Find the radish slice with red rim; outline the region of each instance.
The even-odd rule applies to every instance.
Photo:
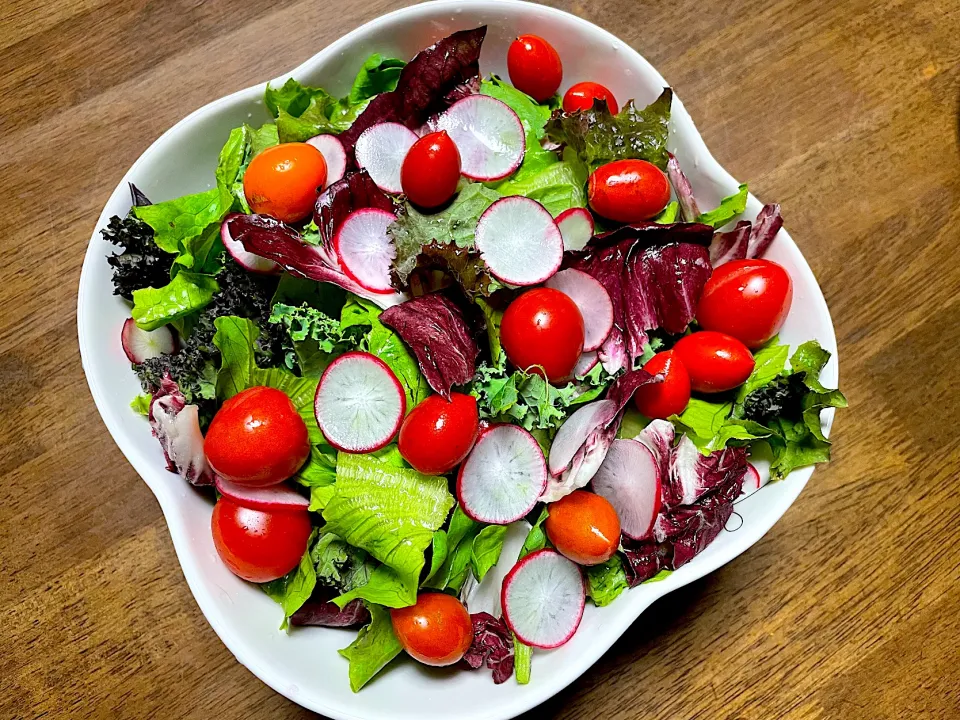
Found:
[[[168,327],[164,326],[152,331],[143,330],[137,326],[134,318],[126,318],[121,331],[121,344],[124,352],[130,362],[138,364],[161,355],[169,355],[177,352],[178,346],[176,337]]]
[[[599,357],[597,351],[591,351],[582,353],[575,366],[570,376],[560,382],[570,382],[583,377],[591,371],[599,363]]]
[[[608,337],[613,326],[613,307],[609,293],[594,277],[580,270],[570,268],[556,273],[545,283],[547,287],[558,290],[572,299],[580,311],[583,318],[585,331],[584,351],[592,351],[598,349]]]
[[[402,192],[401,179],[401,169],[403,161],[412,145],[417,141],[418,137],[412,130],[399,123],[386,122],[372,126],[359,135],[355,147],[355,153],[358,166],[366,170],[376,185],[384,192],[398,194]]]
[[[617,415],[617,406],[614,401],[605,399],[584,405],[572,414],[560,427],[550,448],[549,462],[548,466],[551,475],[558,476],[569,466],[577,452],[584,444],[589,436],[594,432],[610,423]]]
[[[455,143],[460,154],[462,174],[471,179],[485,182],[503,179],[517,170],[523,159],[526,141],[523,126],[518,116],[508,105],[490,96],[475,94],[459,100],[431,123],[435,130],[445,130]]]
[[[242,214],[238,213],[230,213],[224,219],[221,225],[221,238],[227,251],[233,259],[245,269],[253,273],[269,275],[282,273],[283,269],[277,262],[251,253],[246,250],[241,242],[233,238],[228,226],[230,220]]]
[[[393,372],[382,360],[366,352],[349,352],[336,359],[323,373],[315,395],[314,412],[319,428],[330,444],[339,450],[351,453],[373,452],[388,444],[399,430],[405,413],[406,403],[403,389]]]
[[[386,229],[397,218],[388,211],[375,208],[362,208],[351,213],[344,221],[334,237],[334,247],[344,272],[352,279],[366,289],[372,292],[385,294],[394,292],[390,279],[390,271],[392,263],[396,256],[396,248]]]
[[[595,230],[595,225],[592,215],[587,209],[578,207],[568,209],[556,217],[556,222],[561,232],[565,251],[578,251],[583,249],[592,238]]]
[[[475,244],[491,273],[503,282],[517,286],[526,286],[542,283],[551,277],[559,269],[563,254],[563,241],[555,222],[547,210],[535,200],[520,196],[510,196],[496,200],[481,216],[476,227]]]
[[[749,495],[759,490],[762,485],[760,473],[754,465],[748,462],[747,465],[747,470],[743,480],[742,491],[743,495]]]
[[[622,533],[633,540],[644,540],[651,536],[661,504],[661,479],[658,464],[652,452],[640,442],[630,439],[614,440],[599,469],[592,479],[593,489],[595,493],[607,499],[615,509],[620,520]]]
[[[547,472],[542,450],[534,437],[524,429],[513,425],[498,425],[488,430],[480,436],[470,454],[461,466],[457,481],[457,495],[464,512],[474,520],[492,524],[505,525],[522,518],[532,510],[547,484]]]
[[[327,134],[321,134],[308,139],[306,143],[316,147],[324,157],[327,169],[327,176],[323,188],[325,189],[333,183],[343,178],[345,174],[347,157],[342,143],[335,135]]]
[[[506,623],[522,643],[549,650],[563,645],[573,637],[581,621],[585,604],[585,586],[580,567],[552,549],[544,549],[528,555],[519,561],[505,578],[501,589],[501,602]]]
[[[252,510],[271,511],[307,511],[310,501],[284,484],[280,484],[268,487],[246,487],[228,480],[218,475],[215,479],[215,485],[220,494],[241,506]]]

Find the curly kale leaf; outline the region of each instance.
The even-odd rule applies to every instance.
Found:
[[[797,420],[801,418],[803,410],[802,404],[803,398],[807,391],[803,374],[798,373],[787,376],[781,376],[776,378],[768,384],[750,392],[746,397],[743,403],[743,418],[768,426],[777,416]]]
[[[122,219],[118,216],[113,216],[101,232],[103,239],[124,249],[121,253],[107,256],[107,262],[113,269],[114,293],[132,302],[134,291],[150,287],[163,287],[169,282],[171,269],[175,256],[160,249],[154,241],[154,231],[149,225],[132,215]]]

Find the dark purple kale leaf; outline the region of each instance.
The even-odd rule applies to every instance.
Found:
[[[133,291],[149,287],[163,287],[170,282],[170,272],[175,256],[160,249],[154,241],[154,230],[148,225],[131,214],[124,218],[113,216],[108,224],[101,232],[103,239],[123,249],[121,253],[107,256],[107,262],[113,269],[114,293],[132,302]]]

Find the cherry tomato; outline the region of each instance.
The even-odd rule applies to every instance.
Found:
[[[673,351],[669,350],[655,354],[642,368],[652,375],[663,374],[663,382],[644,385],[639,388],[633,399],[638,410],[649,418],[658,419],[665,419],[671,415],[682,413],[687,406],[691,396],[691,384],[690,377],[685,367]]]
[[[297,566],[304,554],[312,528],[308,512],[303,510],[264,511],[245,508],[224,496],[217,501],[212,515],[211,526],[215,547],[222,560],[233,573],[247,581],[261,583],[277,579],[284,576]]]
[[[265,214],[287,223],[296,223],[312,213],[320,189],[325,184],[327,169],[323,155],[318,149],[305,143],[285,143],[265,149],[255,156],[249,164],[243,178],[244,194],[253,213]]]
[[[616,160],[598,168],[590,175],[588,182],[589,205],[599,214],[611,220],[626,223],[640,222],[654,217],[666,207],[670,198],[670,186],[666,175],[652,163],[637,159]]]
[[[700,331],[684,337],[677,342],[673,349],[675,355],[681,362],[687,371],[692,389],[699,392],[710,393],[727,391],[737,387],[745,382],[754,368],[754,360],[748,348],[740,341],[729,335],[712,331]]]
[[[619,545],[621,528],[619,519],[613,506],[604,498],[591,492],[577,490],[548,506],[549,513],[544,525],[549,540],[559,552],[571,560],[582,565],[595,565],[607,561],[616,551]]]
[[[792,281],[786,270],[777,263],[762,259],[730,261],[715,269],[705,286],[696,315],[701,328],[722,332],[735,337],[750,348],[756,349],[773,337],[783,325],[792,303]]]
[[[501,325],[501,342],[509,360],[515,367],[540,374],[551,382],[558,382],[570,376],[583,349],[584,335],[583,318],[575,303],[564,293],[550,288],[539,288],[526,292],[510,304],[504,314]]]
[[[444,204],[454,195],[460,178],[461,168],[461,160],[459,152],[454,142],[444,130],[425,135],[415,142],[405,157],[401,169],[401,184],[403,191],[413,204],[426,208],[434,208]]]
[[[555,95],[562,81],[562,63],[558,53],[548,41],[536,35],[520,35],[509,47],[507,57],[508,72],[512,83],[517,88],[539,102],[544,102]]]
[[[223,403],[211,422],[204,441],[204,449],[208,462],[219,475],[238,484],[254,487],[262,487],[280,483],[294,474],[309,456],[310,448],[306,425],[288,396],[280,390],[267,387],[254,387],[243,391]]]
[[[465,607],[456,597],[442,593],[431,592],[419,594],[415,605],[390,611],[394,633],[407,653],[422,663],[433,666],[447,666],[458,662],[470,647],[473,639],[473,630],[471,618]]]
[[[432,395],[415,407],[404,420],[399,433],[398,444],[400,453],[417,471],[431,475],[439,475],[447,473],[463,461],[472,448],[477,438],[479,429],[479,419],[476,399],[469,395],[453,392],[449,401],[439,395]]]
[[[575,84],[566,91],[563,98],[563,111],[569,114],[579,110],[588,110],[592,108],[595,100],[605,100],[609,110],[613,115],[618,113],[619,107],[613,93],[606,87],[598,83],[588,81]]]

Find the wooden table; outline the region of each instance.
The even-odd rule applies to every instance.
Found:
[[[837,326],[843,387],[852,405],[835,424],[835,462],[818,471],[798,502],[764,539],[735,562],[652,606],[590,672],[536,712],[536,717],[621,719],[960,718],[960,429],[960,261],[960,173],[957,155],[960,0],[748,0],[738,3],[691,0],[564,0],[551,3],[611,29],[643,53],[674,85],[719,161],[763,199],[782,202],[787,224],[820,280]],[[296,65],[346,31],[404,2],[333,3],[301,0],[177,2],[69,0],[47,3],[5,0],[0,16],[0,622],[0,717],[295,718],[310,714],[270,690],[236,662],[207,625],[182,578],[158,504],[110,439],[91,402],[76,350],[75,301],[81,259],[100,208],[125,170],[158,135],[192,109]]]

